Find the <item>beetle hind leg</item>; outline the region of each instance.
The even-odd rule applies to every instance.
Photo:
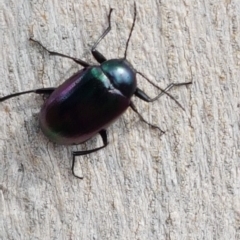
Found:
[[[93,149],[82,151],[76,151],[72,152],[72,173],[76,178],[83,179],[83,177],[80,177],[76,175],[74,171],[75,165],[75,160],[76,156],[79,156],[89,154],[95,152],[104,148],[108,145],[107,134],[106,130],[102,129],[99,133],[101,137],[103,142],[103,146]]]

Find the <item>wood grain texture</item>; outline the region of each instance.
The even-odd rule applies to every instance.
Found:
[[[240,239],[240,131],[239,126],[240,88],[240,2],[236,0],[181,1],[175,0],[149,1],[139,0],[137,4],[137,23],[129,46],[128,57],[136,69],[142,72],[163,88],[172,82],[194,81],[192,86],[178,88],[170,91],[184,107],[185,111],[181,110],[169,97],[165,96],[150,105],[134,98],[138,108],[149,121],[160,126],[168,131],[163,136],[140,121],[130,109],[108,131],[110,144],[106,149],[91,155],[80,157],[78,166],[84,177],[82,181],[73,177],[70,170],[72,150],[92,148],[102,143],[99,137],[81,146],[67,147],[55,145],[47,140],[40,131],[38,123],[38,112],[44,100],[42,96],[28,95],[13,99],[0,104],[0,239],[183,239]],[[126,41],[132,21],[133,11],[133,1],[93,1],[9,0],[0,0],[0,53],[1,57],[0,70],[0,96],[15,92],[42,87],[56,86],[81,68],[69,60],[50,56],[35,44],[28,41],[30,35],[49,48],[94,63],[89,50],[106,26],[109,7],[115,8],[112,18],[113,29],[99,47],[108,59],[123,55]],[[159,92],[139,77],[139,86],[153,97]]]

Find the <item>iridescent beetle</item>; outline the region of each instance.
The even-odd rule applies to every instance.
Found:
[[[111,29],[111,14],[113,9],[110,9],[108,20],[109,25],[93,46],[91,50],[92,55],[100,65],[91,65],[82,60],[59,53],[50,51],[39,42],[30,38],[33,41],[37,43],[51,55],[56,55],[70,59],[84,67],[58,87],[43,88],[20,92],[8,95],[4,97],[0,98],[0,103],[10,98],[29,93],[44,94],[50,95],[45,102],[41,110],[39,119],[41,128],[43,132],[50,140],[59,144],[66,145],[80,144],[85,142],[98,134],[102,137],[103,145],[94,149],[83,151],[76,151],[72,152],[72,172],[75,177],[83,179],[74,173],[75,157],[95,152],[107,146],[108,143],[106,129],[110,125],[116,120],[130,107],[137,113],[140,119],[152,127],[157,128],[163,133],[159,127],[147,122],[137,110],[131,99],[133,95],[147,102],[152,102],[156,100],[164,94],[166,94],[170,97],[181,107],[181,106],[167,91],[173,87],[190,84],[192,82],[178,83],[172,83],[164,90],[158,87],[141,73],[135,70],[131,64],[126,59],[128,46],[134,27],[136,19],[136,5],[134,2],[134,16],[132,25],[126,45],[124,57],[119,59],[114,59],[108,60],[96,49],[98,45]],[[142,90],[137,87],[136,74],[140,75],[162,92],[154,98],[147,96]]]

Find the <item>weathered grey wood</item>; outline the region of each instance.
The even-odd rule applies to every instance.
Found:
[[[111,143],[106,149],[91,155],[78,158],[84,177],[82,181],[73,177],[70,170],[72,150],[93,147],[101,143],[100,137],[83,146],[73,147],[58,146],[50,142],[41,134],[38,124],[38,113],[43,100],[42,96],[28,95],[0,103],[0,239],[177,239],[240,239],[240,133],[239,129],[240,83],[240,4],[239,0],[180,1],[174,0],[150,1],[138,0],[137,5],[137,21],[128,52],[128,58],[138,70],[142,72],[162,87],[174,82],[193,81],[193,85],[176,89],[171,92],[185,108],[184,112],[167,95],[151,105],[135,100],[138,108],[150,122],[157,124],[168,131],[161,138],[159,133],[140,122],[134,113],[130,110],[109,129],[109,139]],[[114,7],[112,31],[98,48],[109,58],[123,56],[125,44],[132,21],[133,11],[133,2],[125,1],[97,1],[1,0],[0,5],[0,83],[0,96],[15,92],[41,87],[56,86],[80,68],[69,60],[50,56],[37,46],[27,40],[31,36],[41,41],[48,48],[93,62],[89,49],[107,25],[107,15],[110,7]],[[153,96],[158,92],[145,81],[139,80],[140,87]]]

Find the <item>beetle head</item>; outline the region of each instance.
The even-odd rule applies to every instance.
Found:
[[[130,63],[125,59],[113,59],[106,61],[101,64],[101,67],[104,73],[109,79],[114,87],[120,91],[125,97],[130,98],[131,98],[134,93],[136,89],[136,72]]]

